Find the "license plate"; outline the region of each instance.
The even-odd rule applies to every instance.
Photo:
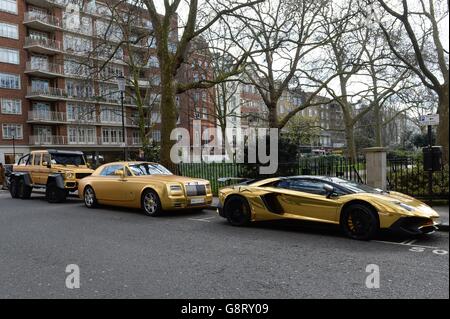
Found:
[[[204,198],[193,198],[195,199],[191,199],[191,204],[203,204],[205,202]]]

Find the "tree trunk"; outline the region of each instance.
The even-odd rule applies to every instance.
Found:
[[[276,105],[270,105],[268,109],[269,110],[268,119],[269,128],[278,128],[278,117],[276,103],[274,104]]]
[[[170,140],[171,131],[176,128],[177,115],[176,104],[176,93],[175,89],[176,83],[169,66],[161,66],[161,104],[160,108],[161,116],[161,150],[160,159],[162,164],[167,167],[173,169],[173,164],[170,157],[170,151],[175,142],[175,141]]]
[[[448,164],[449,154],[449,89],[448,82],[441,87],[439,94],[439,103],[437,111],[439,115],[439,124],[437,130],[437,144],[443,147],[443,162]]]
[[[382,121],[382,117],[378,103],[377,102],[374,106],[373,112],[373,116],[375,120],[374,127],[375,125],[375,146],[379,147],[383,147],[382,132],[382,126],[383,128]]]
[[[345,130],[347,149],[347,157],[354,163],[356,163],[356,157],[357,159],[356,153],[356,149],[354,137],[354,132],[353,125],[349,124],[345,124]]]

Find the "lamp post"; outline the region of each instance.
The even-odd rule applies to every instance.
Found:
[[[125,90],[126,80],[124,76],[118,76],[117,78],[118,90],[120,91],[120,95],[122,112],[122,129],[123,153],[124,161],[126,161],[128,156],[127,155],[127,151],[125,137],[125,122],[124,101],[124,94]]]
[[[12,137],[13,151],[13,164],[15,164],[16,157],[15,144],[15,135],[14,133]]]

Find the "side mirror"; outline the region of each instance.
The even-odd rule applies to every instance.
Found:
[[[46,168],[51,168],[51,164],[47,162],[43,162],[42,165],[48,167]]]
[[[124,171],[121,169],[117,170],[115,170],[114,173],[115,176],[119,176],[120,178],[124,178],[125,174],[124,176]]]
[[[325,189],[326,194],[326,198],[330,198],[334,193],[334,187],[328,184],[325,184],[323,187],[324,191]]]

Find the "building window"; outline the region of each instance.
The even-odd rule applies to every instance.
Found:
[[[23,139],[23,129],[22,125],[18,124],[4,124],[3,123],[2,128],[3,139],[12,139],[13,137],[16,139]]]
[[[4,114],[14,114],[18,115],[22,114],[21,101],[21,100],[16,99],[12,99],[2,98],[0,102],[1,102],[1,113]]]
[[[140,135],[138,131],[133,131],[132,136],[132,144],[135,145],[141,144],[141,142]]]
[[[102,128],[102,140],[103,144],[118,144],[123,142],[122,128]]]
[[[19,64],[19,51],[15,49],[4,48],[0,47],[0,62],[14,64]]]
[[[159,68],[159,61],[157,57],[155,56],[150,56],[148,63],[148,66],[152,67]]]
[[[4,73],[0,73],[0,88],[13,89],[20,89],[20,77],[19,75]]]
[[[71,144],[95,144],[96,142],[96,128],[87,126],[88,127],[83,127],[69,126],[68,129],[68,143]]]
[[[86,53],[92,51],[92,41],[88,39],[81,37],[71,35],[67,34],[64,34],[63,40],[63,44],[64,50],[68,51],[69,52],[77,52],[81,53],[86,52]]]
[[[151,123],[161,123],[161,114],[158,112],[152,112],[151,115]]]
[[[18,25],[14,24],[6,23],[4,22],[0,22],[0,37],[2,37],[14,39],[18,39],[19,33],[18,29]]]
[[[67,106],[67,120],[69,121],[90,122],[94,122],[95,120],[95,106],[91,105],[76,104],[68,103]]]
[[[17,0],[0,0],[0,11],[2,11],[10,13],[17,14]]]
[[[103,123],[121,123],[122,121],[122,112],[120,107],[105,106],[101,106],[100,116],[102,124]]]
[[[161,140],[161,134],[160,130],[153,130],[152,133],[152,137],[153,141],[158,142],[162,141]]]

